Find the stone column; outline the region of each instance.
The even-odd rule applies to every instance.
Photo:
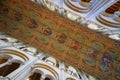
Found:
[[[63,6],[64,2],[63,0],[62,0],[60,0],[60,4],[59,9],[60,7],[59,13],[62,17],[64,12]]]
[[[13,59],[9,59],[7,62],[0,64],[0,68],[5,67],[3,66],[10,65],[13,61]]]
[[[65,80],[65,71],[64,73],[65,69],[65,66],[63,61],[60,65],[60,71],[59,80]]]
[[[120,11],[116,11],[113,16],[113,19],[116,21],[120,22]]]

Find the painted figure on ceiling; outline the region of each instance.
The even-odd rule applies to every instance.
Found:
[[[16,12],[15,10],[14,17],[16,21],[18,21],[22,20],[23,16],[20,12]]]
[[[52,34],[52,29],[46,26],[47,27],[42,27],[42,32],[43,34],[48,36]]]
[[[71,48],[75,49],[73,50],[78,50],[79,47],[81,47],[79,42],[75,40],[72,40],[71,43]]]
[[[94,66],[96,62],[95,59],[96,59],[97,51],[93,48],[88,48],[84,56],[84,59],[86,63],[92,66]]]
[[[93,66],[95,65],[97,57],[97,53],[98,55],[103,48],[103,45],[101,43],[97,42],[94,42],[89,44],[90,47],[86,49],[86,51],[84,55],[85,62],[90,65]]]
[[[37,22],[33,19],[29,19],[26,24],[28,24],[26,25],[30,28],[34,28],[38,27],[38,26]]]
[[[9,8],[5,7],[2,8],[2,13],[6,15],[9,13]]]
[[[117,53],[113,52],[115,51],[109,50],[107,51],[103,54],[103,55],[101,59],[100,70],[101,68],[104,72],[109,73],[111,72],[113,68],[113,63],[114,65],[116,55],[115,54]]]
[[[67,36],[63,33],[59,34],[57,34],[56,37],[59,43],[65,43]]]

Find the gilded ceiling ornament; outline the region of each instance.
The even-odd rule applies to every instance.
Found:
[[[38,23],[33,19],[32,18],[28,19],[26,23],[29,28],[37,28],[38,27]]]
[[[42,32],[45,36],[46,34],[48,36],[53,34],[51,33],[53,33],[51,28],[44,26],[46,27],[42,27]]]
[[[21,12],[19,12],[15,11],[14,14],[14,19],[17,21],[21,21],[23,18],[23,14],[22,16]]]
[[[65,43],[65,42],[67,38],[66,34],[62,33],[58,34],[57,33],[56,38],[59,43]]]

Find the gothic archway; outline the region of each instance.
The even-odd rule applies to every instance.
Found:
[[[4,66],[0,68],[0,76],[4,76],[4,77],[8,75],[17,69],[20,65],[19,63],[14,62],[9,65]]]

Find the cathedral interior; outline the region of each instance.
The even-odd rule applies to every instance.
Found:
[[[120,0],[0,0],[0,80],[120,80]]]

